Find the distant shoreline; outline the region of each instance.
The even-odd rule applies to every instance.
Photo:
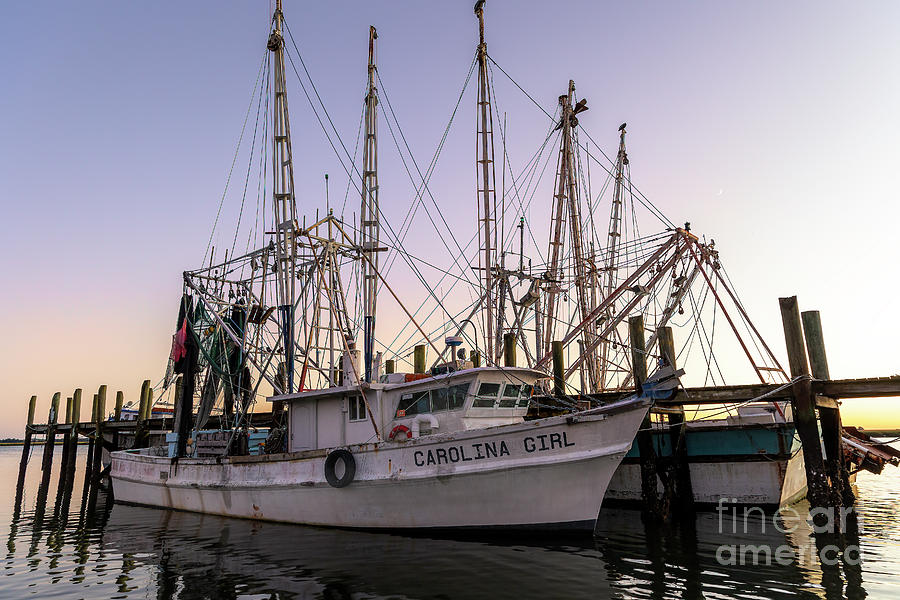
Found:
[[[867,429],[859,428],[861,432],[862,432],[874,438],[889,438],[900,437],[900,429]]]

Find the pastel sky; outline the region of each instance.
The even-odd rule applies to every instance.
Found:
[[[571,78],[591,108],[580,121],[607,154],[614,155],[619,124],[627,120],[632,174],[638,187],[676,223],[691,221],[694,232],[714,239],[748,311],[781,360],[785,355],[777,298],[797,294],[802,309],[820,309],[833,378],[882,376],[900,373],[897,263],[900,258],[900,151],[900,35],[900,3],[874,0],[861,3],[812,1],[566,2],[487,0],[486,15],[489,53],[550,112]],[[0,324],[5,337],[0,354],[0,437],[21,436],[28,396],[39,394],[38,416],[44,419],[51,394],[83,387],[88,398],[102,382],[136,400],[142,379],[159,380],[165,366],[184,270],[201,264],[262,57],[271,13],[271,2],[85,2],[6,2],[0,10],[0,255]],[[368,25],[379,28],[379,72],[418,164],[426,166],[439,141],[473,56],[478,34],[470,0],[447,2],[380,1],[312,2],[285,0],[285,16],[338,131],[352,146],[362,109]],[[469,87],[430,187],[453,227],[470,236],[475,224],[474,89]],[[290,84],[298,203],[306,214],[324,207],[323,174],[331,174],[331,205],[342,202],[348,181],[298,87]],[[548,119],[496,72],[498,102],[507,114],[509,154],[514,167],[525,162],[546,133]],[[382,127],[380,172],[384,213],[400,221],[413,194],[387,131]],[[844,423],[900,428],[898,399],[846,401]],[[215,242],[229,239],[247,163],[238,161]],[[443,250],[424,225],[410,233],[411,252],[436,261]],[[379,327],[388,327],[400,314],[388,309]],[[351,187],[347,215],[359,205]]]

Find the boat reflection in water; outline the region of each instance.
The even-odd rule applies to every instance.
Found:
[[[104,547],[158,568],[158,597],[168,597],[177,591],[180,598],[236,597],[240,594],[267,594],[278,598],[411,597],[415,598],[528,597],[608,597],[701,598],[713,594],[770,597],[783,594],[798,597],[843,597],[839,567],[824,577],[812,570],[818,565],[721,565],[716,556],[720,545],[788,546],[801,556],[812,543],[809,533],[780,534],[770,526],[761,534],[761,519],[748,519],[748,534],[734,535],[732,529],[743,530],[743,519],[734,525],[727,516],[720,527],[718,514],[699,515],[695,524],[645,527],[634,510],[605,510],[601,516],[597,538],[439,538],[325,529],[235,520],[214,516],[116,505],[112,510],[103,535]],[[859,579],[845,590],[849,597],[863,597]]]
[[[637,510],[603,509],[595,537],[453,537],[415,536],[299,526],[114,504],[104,492],[82,498],[78,481],[70,505],[57,497],[54,479],[42,487],[39,469],[33,469],[16,501],[11,487],[0,493],[0,516],[10,524],[0,598],[18,598],[30,593],[64,598],[255,599],[322,598],[559,598],[680,598],[741,597],[846,598],[882,597],[896,582],[898,519],[900,496],[895,478],[863,478],[859,505],[864,519],[863,560],[867,590],[860,569],[825,565],[816,558],[825,546],[860,543],[850,537],[814,536],[806,523],[807,505],[796,505],[797,515],[779,524],[791,533],[778,532],[770,518],[754,513],[745,524],[741,513],[735,521],[730,512],[698,514],[695,519],[669,525],[644,525]],[[720,548],[741,545],[788,547],[796,559],[786,565],[720,564]],[[0,453],[0,475],[14,475],[18,449]]]

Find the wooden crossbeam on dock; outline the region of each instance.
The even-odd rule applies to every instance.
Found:
[[[761,402],[790,401],[790,390],[774,391],[785,384],[752,384],[681,389],[672,399],[656,401],[658,406],[699,405],[714,405],[744,402],[766,396]],[[829,400],[900,397],[900,375],[886,377],[833,380],[811,380],[812,391],[818,396],[817,405],[834,406]],[[612,402],[632,394],[632,390],[591,394],[591,397],[605,403]]]
[[[96,431],[96,422],[82,422],[75,424],[59,424],[55,426],[57,433],[72,432],[77,428],[78,433],[83,436],[88,436]],[[123,420],[119,421],[109,420],[103,422],[103,429],[108,432],[119,432],[126,433],[131,432],[138,428],[138,420]],[[155,417],[147,420],[148,428],[153,431],[171,431],[173,424],[173,417]],[[272,425],[271,413],[251,413],[249,422],[249,426],[253,428],[266,428]],[[208,418],[206,429],[219,429],[222,425],[220,415],[213,415]],[[48,424],[35,424],[31,426],[31,432],[42,434],[47,432]]]

